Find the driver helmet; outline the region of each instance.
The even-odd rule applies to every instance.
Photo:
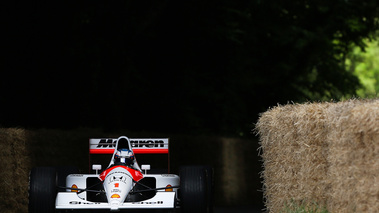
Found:
[[[120,149],[118,149],[116,153],[114,158],[115,162],[123,163],[128,165],[132,165],[134,161],[134,157],[135,159],[133,152],[131,150],[124,148]]]

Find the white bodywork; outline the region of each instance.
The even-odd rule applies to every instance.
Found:
[[[108,203],[98,202],[90,202],[79,199],[75,192],[68,192],[66,193],[58,193],[56,204],[56,209],[108,209],[112,211],[117,211],[123,209],[164,209],[175,208],[174,202],[175,198],[175,192],[157,192],[156,196],[150,199],[138,202],[125,202],[118,206],[112,206]]]
[[[173,186],[172,190],[157,189],[155,196],[147,199],[131,202],[126,202],[125,199],[136,184],[132,179],[132,175],[128,170],[121,167],[117,167],[109,172],[102,183],[106,197],[108,202],[97,202],[89,201],[87,197],[87,193],[80,190],[89,188],[92,186],[87,186],[87,178],[99,178],[99,174],[71,174],[66,177],[66,187],[71,189],[66,189],[66,192],[58,192],[56,199],[56,209],[108,209],[111,211],[118,211],[122,209],[165,209],[176,208],[178,186],[180,185],[179,176],[172,174],[144,174],[142,178],[154,178],[155,182],[156,188],[166,188],[168,186]],[[102,139],[90,139],[90,153],[101,154],[100,152],[109,154],[111,150],[115,152],[120,139],[127,139],[129,147],[136,148],[142,152],[151,153],[155,152],[162,153],[168,152],[168,139],[157,139],[157,145],[150,145],[150,140],[154,142],[154,139],[150,139],[146,145],[141,143],[143,145],[132,145],[127,137],[123,136],[116,140],[116,144],[106,146],[101,144]],[[73,188],[78,188],[79,192],[72,191]],[[142,169],[148,170],[150,166],[148,166]],[[108,139],[111,141],[115,139]]]
[[[69,189],[65,192],[58,192],[56,200],[56,209],[107,209],[111,210],[124,209],[135,209],[144,208],[149,209],[175,208],[175,203],[177,190],[175,187],[172,192],[167,192],[163,189],[157,191],[156,195],[152,198],[143,201],[137,202],[122,202],[112,208],[112,205],[108,202],[95,202],[87,201],[86,194],[85,192],[81,193],[72,192]],[[156,180],[156,184],[157,188],[164,187],[168,185],[177,186],[179,185],[179,176],[171,174],[147,174],[143,177],[154,177]],[[67,177],[66,186],[70,187],[75,184],[79,189],[86,189],[86,178],[91,177],[98,177],[98,175],[92,174],[72,174]]]
[[[110,208],[114,208],[117,209],[124,201],[129,193],[132,189],[134,185],[132,176],[131,175],[128,171],[122,168],[118,167],[116,169],[112,170],[110,174],[107,175],[105,179],[103,184],[106,195],[108,202],[112,207]]]

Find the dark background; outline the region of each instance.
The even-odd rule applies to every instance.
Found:
[[[378,26],[378,2],[373,0],[349,0],[321,1],[299,0],[263,1],[259,0],[239,1],[228,0],[214,1],[166,1],[73,1],[15,1],[3,3],[3,58],[0,82],[1,96],[0,124],[4,127],[20,126],[34,128],[58,128],[97,127],[112,130],[125,128],[137,130],[190,133],[212,133],[226,135],[249,135],[258,114],[279,103],[337,99],[354,95],[359,83],[356,77],[344,69],[344,58],[352,44],[362,45],[362,39],[371,35]]]
[[[375,0],[253,0],[240,1],[228,0],[157,1],[153,0],[139,1],[2,1],[2,24],[0,84],[0,127],[20,127],[28,129],[59,129],[63,131],[70,129],[92,128],[103,134],[127,129],[139,133],[136,137],[147,137],[151,131],[170,138],[174,147],[185,147],[195,136],[208,135],[231,138],[244,138],[254,143],[253,148],[245,149],[244,143],[239,143],[234,153],[245,166],[236,169],[248,175],[241,178],[250,183],[250,188],[243,188],[257,203],[261,203],[259,173],[261,168],[256,149],[259,145],[252,131],[260,113],[273,106],[290,102],[337,100],[354,96],[357,89],[361,86],[356,76],[345,68],[345,57],[354,45],[364,47],[363,38],[374,38],[374,33],[378,28],[379,2]],[[224,143],[204,137],[204,141],[198,140],[198,144],[207,143],[214,156],[206,156],[219,168],[225,168],[227,157],[217,153],[222,151]],[[180,165],[181,161],[194,162],[191,157],[197,158],[186,150],[178,148],[183,153],[172,154],[171,161]],[[56,146],[49,140],[50,146],[46,146],[47,150],[56,150]],[[181,137],[175,138],[176,134],[185,135],[186,141]],[[217,174],[220,179],[224,173],[219,169]],[[244,203],[250,203],[247,196]],[[196,159],[199,164],[203,159]]]

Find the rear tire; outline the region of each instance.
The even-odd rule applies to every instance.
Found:
[[[57,193],[57,187],[56,189],[57,180],[56,169],[52,167],[37,167],[32,169],[29,179],[29,213],[50,213],[55,212],[55,201]]]
[[[205,167],[201,166],[187,166],[181,168],[179,173],[180,177],[180,193],[181,209],[181,213],[208,213],[209,211],[207,185],[208,182],[207,177],[207,173]]]

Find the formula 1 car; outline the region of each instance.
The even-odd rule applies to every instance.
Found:
[[[179,175],[171,174],[150,174],[150,165],[142,165],[142,169],[128,165],[125,161],[115,162],[121,150],[128,150],[135,154],[169,154],[169,143],[167,138],[159,139],[132,139],[122,136],[116,139],[90,139],[89,148],[91,154],[113,154],[109,167],[100,173],[102,165],[93,165],[91,169],[96,170],[96,174],[79,174],[77,169],[73,167],[36,167],[31,170],[29,180],[29,213],[41,213],[62,212],[78,210],[88,210],[92,212],[98,210],[114,212],[121,211],[129,212],[129,210],[161,210],[169,212],[179,211],[185,213],[207,213],[212,212],[213,170],[210,166],[185,166],[180,168]]]

